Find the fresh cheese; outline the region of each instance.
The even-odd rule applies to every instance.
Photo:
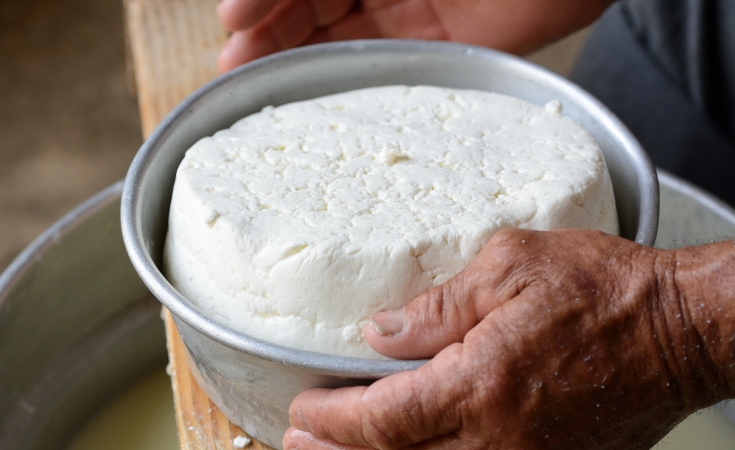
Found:
[[[619,232],[611,183],[601,151],[590,134],[574,121],[562,115],[559,101],[541,106],[511,97],[487,92],[430,87],[389,86],[365,89],[264,109],[199,142],[189,149],[178,170],[172,199],[164,259],[168,279],[177,290],[210,317],[250,336],[300,349],[358,357],[379,357],[364,341],[362,329],[373,313],[400,306],[431,287],[445,282],[467,265],[496,231],[510,227],[545,230],[573,227]]]

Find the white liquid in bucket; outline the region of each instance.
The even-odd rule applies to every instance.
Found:
[[[103,407],[100,412],[91,419],[72,441],[66,450],[98,450],[102,448],[106,450],[179,450],[176,428],[170,380],[163,367],[153,372]],[[735,426],[714,407],[691,416],[676,428],[658,444],[654,446],[654,450],[735,450]]]
[[[114,398],[89,420],[71,442],[65,450],[179,450],[173,403],[171,380],[165,371],[165,367],[160,367]]]

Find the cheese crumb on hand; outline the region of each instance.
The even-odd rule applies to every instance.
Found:
[[[600,149],[590,134],[574,121],[561,115],[561,102],[540,106],[515,98],[486,92],[430,87],[391,86],[365,89],[264,109],[199,142],[188,151],[177,172],[163,262],[168,279],[178,291],[214,320],[257,338],[300,349],[358,357],[380,358],[365,342],[361,330],[371,315],[381,310],[399,307],[429,288],[445,282],[467,265],[496,231],[510,227],[546,230],[558,228],[590,228],[617,234],[618,224],[611,183]]]

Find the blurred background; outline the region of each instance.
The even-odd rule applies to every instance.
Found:
[[[142,141],[134,87],[127,70],[122,0],[0,0],[0,272],[39,234],[76,205],[105,187],[123,178],[129,164]],[[532,60],[563,74],[569,72],[585,35],[584,31],[531,56]]]
[[[121,0],[1,0],[0,5],[0,272],[4,269],[21,250],[46,228],[81,201],[123,177],[132,158],[142,141],[136,101],[127,77]]]

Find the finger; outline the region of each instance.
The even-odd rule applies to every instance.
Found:
[[[256,26],[250,29],[238,31],[232,34],[219,56],[218,63],[220,70],[224,72],[245,63],[266,55],[297,46],[304,42],[313,33],[317,26],[313,10],[307,1],[301,0],[288,0],[281,4],[263,21]]]
[[[217,63],[220,73],[224,73],[246,63],[266,55],[279,51],[281,49],[273,39],[262,39],[254,38],[252,30],[235,32],[230,36],[218,57]]]
[[[424,293],[400,309],[384,311],[374,315],[364,331],[367,341],[377,352],[395,359],[409,359],[430,358],[452,343],[461,342],[465,334],[480,321],[473,301],[472,286],[467,285],[460,275],[451,280]]]
[[[252,27],[265,17],[279,4],[286,0],[222,0],[217,7],[218,16],[220,21],[225,28],[230,31],[242,30]]]
[[[414,1],[407,1],[363,0],[363,14],[368,17],[381,37],[392,38],[403,38],[437,40],[449,40],[450,38],[443,23],[443,19],[437,12],[436,5],[444,2]]]
[[[351,13],[330,26],[317,28],[301,45],[309,45],[335,41],[340,41],[358,39],[367,39],[376,38],[381,37],[375,30],[370,22],[365,15],[357,13]]]
[[[368,344],[381,354],[398,359],[414,359],[431,357],[450,344],[462,341],[466,333],[494,309],[518,295],[525,286],[522,267],[517,262],[522,259],[524,243],[534,238],[531,232],[519,230],[503,230],[495,235],[469,266],[444,284],[434,287],[419,296],[400,309],[381,312],[374,315],[364,331]]]
[[[275,10],[277,6],[287,0],[222,0],[217,7],[220,21],[227,30],[232,31],[242,30],[253,27],[266,18]],[[297,0],[295,1],[311,9],[317,26],[325,25],[334,22],[346,14],[353,6],[355,0]]]
[[[230,37],[218,58],[218,69],[223,73],[255,59],[296,46],[338,40],[374,38],[379,37],[365,15],[357,13],[351,13],[341,18],[335,23],[327,27],[317,27],[317,19],[309,7],[307,2],[300,0],[292,1],[283,4],[264,21],[254,28],[234,32]],[[336,3],[338,0],[328,0]]]
[[[317,389],[304,392],[295,398],[289,410],[292,426],[324,439],[352,445],[365,446],[372,448],[402,448],[455,432],[462,426],[463,391],[469,382],[463,379],[452,380],[451,376],[462,377],[460,344],[445,350],[435,359],[415,371],[401,372],[379,380],[368,387],[352,387],[333,390]]]
[[[295,449],[298,450],[365,450],[367,447],[342,444],[329,440],[317,437],[310,433],[291,427],[285,432],[282,442],[282,448],[289,450]]]
[[[329,41],[337,41],[359,39],[365,39],[385,37],[378,32],[373,21],[371,20],[370,16],[360,11],[356,11],[348,14],[339,20],[327,26],[320,28],[317,33],[322,34]]]
[[[251,29],[234,32],[229,38],[218,59],[218,66],[221,72],[225,72],[245,63],[270,54],[296,46],[307,39],[317,26],[311,9],[306,2],[299,0],[290,0],[280,5],[269,17],[268,20]]]
[[[279,51],[301,45],[341,40],[375,38],[380,37],[368,15],[358,12],[348,13],[344,16],[337,3],[344,2],[344,6],[351,6],[353,0],[313,0],[314,2],[325,1],[333,4],[329,11],[320,9],[317,15],[306,0],[288,0],[270,13],[268,17],[252,28],[233,32],[218,57],[218,67],[221,74],[256,59]],[[335,22],[327,26],[319,27],[319,21],[332,20],[333,16],[337,18]]]
[[[324,34],[332,41],[359,39],[384,38],[446,39],[447,35],[442,25],[430,11],[427,15],[427,8],[415,8],[417,2],[397,2],[393,5],[389,6],[363,2],[363,7],[347,14],[338,20],[320,28],[319,32]],[[405,17],[410,17],[411,21],[406,21]]]
[[[308,0],[313,10],[317,25],[322,26],[333,23],[346,15],[355,4],[355,0]]]
[[[291,427],[286,432],[282,441],[282,448],[289,450],[365,450],[370,449],[367,447],[339,443],[334,441],[317,437],[310,433]],[[467,444],[466,440],[462,440],[457,434],[452,433],[407,447],[405,449],[418,450],[456,450]]]

